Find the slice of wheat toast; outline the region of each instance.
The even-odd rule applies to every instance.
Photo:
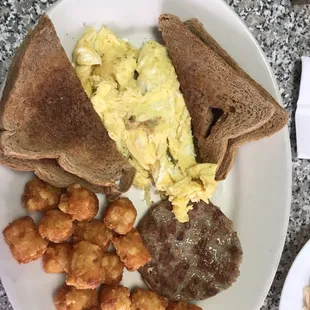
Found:
[[[168,14],[162,14],[159,19],[159,27],[178,76],[180,84],[192,121],[193,133],[198,146],[200,158],[205,162],[221,164],[227,149],[228,140],[253,131],[269,121],[275,111],[275,107],[268,99],[263,97],[257,89],[243,77],[237,74],[235,70],[230,66],[212,49],[205,44],[182,23],[178,17]],[[209,132],[209,124],[207,120],[211,108],[224,112]]]
[[[10,157],[24,159],[55,159],[64,170],[83,179],[92,184],[102,187],[116,187],[116,183],[120,180],[120,187],[126,187],[133,182],[135,171],[117,149],[115,142],[111,139],[86,94],[61,44],[51,20],[46,16],[42,16],[37,26],[30,32],[16,54],[10,67],[0,106],[0,126],[3,131],[1,135],[1,144],[5,155]]]
[[[44,159],[36,160],[15,158],[11,157],[5,156],[2,149],[0,147],[0,164],[9,168],[19,171],[32,171],[42,180],[56,187],[61,188],[66,188],[72,184],[79,184],[88,189],[96,193],[113,194],[117,195],[117,191],[116,188],[104,187],[97,186],[90,183],[74,175],[67,172],[60,167],[55,159]]]
[[[232,167],[236,157],[238,148],[243,144],[252,141],[256,141],[272,135],[283,128],[287,124],[289,117],[288,112],[284,110],[274,98],[269,94],[267,90],[249,76],[237,63],[215,40],[204,28],[198,19],[193,18],[185,22],[185,24],[190,30],[193,33],[205,43],[209,47],[213,50],[241,76],[248,80],[248,82],[254,86],[266,100],[273,104],[275,111],[270,120],[257,129],[229,140],[227,149],[223,160],[217,171],[216,178],[218,180],[224,180]]]

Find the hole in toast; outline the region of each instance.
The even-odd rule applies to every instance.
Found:
[[[139,75],[139,74],[135,69],[133,78],[136,80],[138,79]]]
[[[229,110],[231,113],[235,113],[236,110],[234,106],[229,106]]]
[[[212,116],[212,121],[210,125],[206,134],[206,139],[211,133],[212,129],[219,120],[220,119],[224,112],[222,109],[218,108],[211,108]]]

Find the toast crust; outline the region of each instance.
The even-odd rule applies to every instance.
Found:
[[[178,17],[168,14],[162,14],[159,19],[159,27],[168,50],[169,55],[175,67],[187,106],[192,119],[193,133],[198,145],[200,158],[203,162],[216,163],[220,166],[225,156],[229,140],[257,129],[269,121],[275,111],[275,107],[265,98],[261,94],[248,80],[241,76],[211,48],[205,44],[182,23]],[[209,131],[210,124],[207,119],[211,109],[219,109],[224,113]]]
[[[102,187],[91,184],[75,175],[69,173],[62,169],[58,164],[56,160],[52,159],[31,160],[27,159],[22,159],[11,157],[5,156],[2,149],[0,147],[0,164],[9,168],[19,171],[32,171],[42,180],[56,187],[61,188],[66,188],[72,184],[79,184],[93,192],[99,193],[110,194],[118,194],[116,187]]]
[[[7,81],[1,102],[1,125],[3,132],[1,136],[1,143],[5,156],[22,159],[38,160],[45,159],[55,159],[64,170],[83,179],[92,184],[102,187],[116,187],[115,183],[120,180],[120,192],[128,189],[132,183],[135,171],[117,149],[115,144],[108,134],[85,92],[62,46],[51,21],[47,16],[43,16],[36,27],[29,34],[15,56],[9,71]]]
[[[218,180],[225,180],[235,161],[238,149],[242,145],[251,141],[256,141],[272,135],[283,128],[287,124],[289,117],[289,113],[282,108],[276,100],[258,83],[249,76],[237,63],[213,38],[203,27],[199,20],[194,18],[187,21],[185,23],[189,30],[196,35],[199,39],[213,50],[242,77],[248,80],[250,84],[257,88],[261,95],[274,106],[275,112],[268,122],[257,129],[245,134],[229,140],[226,152],[223,160],[217,171],[216,178]]]

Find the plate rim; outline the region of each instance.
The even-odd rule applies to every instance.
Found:
[[[266,279],[264,287],[261,289],[260,296],[257,300],[257,304],[256,308],[259,309],[262,305],[267,296],[278,268],[282,255],[286,240],[288,228],[292,198],[292,160],[291,145],[288,126],[287,124],[281,131],[283,135],[283,140],[286,150],[285,154],[286,164],[284,168],[287,171],[285,183],[287,184],[286,199],[287,203],[282,212],[286,220],[282,227],[282,233],[283,237],[277,248],[274,261],[272,267],[273,270]],[[244,21],[226,1],[222,0],[217,0],[227,7],[230,11],[238,20],[243,29],[251,40],[252,43],[256,48],[263,60],[269,75],[272,88],[275,96],[274,97],[283,108],[283,101],[279,90],[279,86],[273,70],[266,55],[258,42]],[[68,0],[58,0],[47,9],[43,14],[50,15],[59,5]],[[3,81],[0,91],[0,99],[4,88],[7,77],[7,74]],[[6,277],[1,277],[4,290],[6,286]],[[9,293],[5,290],[6,294],[13,307],[13,303]],[[284,290],[285,284],[284,284],[282,292]],[[309,240],[304,247],[310,242]],[[293,266],[292,264],[289,273]],[[280,307],[281,305],[281,298],[280,300]],[[298,255],[303,251],[301,250]],[[297,260],[297,256],[294,262]],[[38,18],[36,22],[37,24]]]
[[[289,283],[290,285],[291,278],[294,273],[295,268],[299,265],[299,260],[301,260],[301,259],[308,249],[309,248],[310,250],[310,238],[299,251],[292,264],[290,267],[290,268],[287,275],[282,289],[281,294],[279,306],[279,310],[283,309],[286,296],[286,292],[288,289]],[[301,293],[302,295],[302,290]]]

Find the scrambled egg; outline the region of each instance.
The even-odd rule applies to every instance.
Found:
[[[98,32],[89,28],[78,42],[73,54],[73,60],[77,74],[96,111],[101,118],[110,136],[116,143],[119,150],[137,170],[134,184],[141,189],[147,188],[153,183],[158,191],[163,192],[167,195],[173,206],[173,211],[177,219],[181,222],[188,222],[188,211],[192,208],[190,204],[202,200],[207,202],[216,189],[215,173],[217,166],[213,164],[196,164],[191,128],[191,120],[182,95],[179,89],[179,83],[173,66],[169,58],[165,47],[154,41],[145,42],[139,51],[129,43],[117,38],[108,28],[104,27]]]

